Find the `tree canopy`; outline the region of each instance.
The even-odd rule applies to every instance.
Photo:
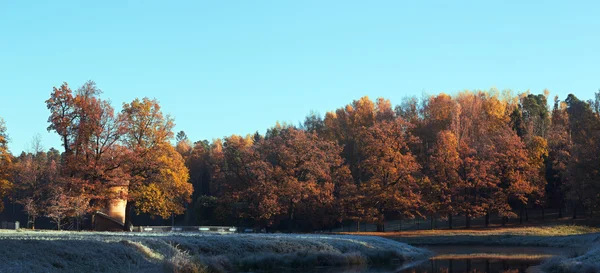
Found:
[[[53,89],[46,104],[50,112],[48,129],[60,137],[63,151],[42,149],[40,141],[33,141],[32,149],[14,157],[8,150],[8,132],[0,118],[0,198],[7,197],[21,205],[32,221],[41,216],[51,217],[58,225],[65,218],[77,219],[104,206],[106,202],[118,197],[127,200],[127,220],[132,212],[165,218],[180,214],[187,224],[206,223],[302,230],[330,228],[348,220],[376,223],[379,230],[384,230],[386,220],[419,217],[446,218],[452,227],[452,217],[464,216],[468,227],[472,218],[486,217],[486,226],[491,213],[505,219],[522,216],[524,210],[533,207],[558,209],[560,217],[567,206],[577,216],[577,210],[593,211],[600,206],[600,109],[600,90],[592,100],[584,101],[571,94],[564,99],[554,98],[552,107],[548,106],[548,90],[536,95],[526,92],[515,95],[508,91],[464,91],[451,95],[442,93],[421,98],[407,97],[395,107],[389,99],[362,97],[323,115],[311,112],[299,126],[277,123],[263,134],[255,133],[192,142],[184,131],[173,133],[174,119],[164,112],[156,99],[143,98],[124,103],[120,111],[116,111],[93,81],[89,81],[74,91],[65,83]],[[126,187],[125,191],[115,192],[113,187]]]

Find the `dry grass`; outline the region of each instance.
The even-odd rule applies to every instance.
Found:
[[[569,247],[584,245],[600,241],[600,229],[591,227],[570,225],[556,225],[554,226],[545,226],[525,227],[505,228],[457,230],[428,230],[393,232],[387,232],[341,233],[344,234],[357,234],[384,237],[412,245],[422,246],[427,245],[467,245],[526,246]]]
[[[437,236],[454,236],[458,235],[477,236],[560,236],[577,235],[595,233],[600,233],[600,228],[574,225],[557,225],[553,226],[542,226],[520,227],[501,228],[479,229],[456,229],[450,230],[446,229],[430,230],[416,230],[408,231],[386,232],[344,232],[339,234],[367,235],[371,236],[392,237],[414,237]]]
[[[554,257],[554,255],[548,254],[505,254],[483,253],[474,253],[470,254],[447,254],[437,255],[430,260],[464,260],[468,259],[473,260],[481,259],[492,260],[538,260],[542,260]]]

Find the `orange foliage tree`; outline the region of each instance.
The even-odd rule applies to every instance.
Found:
[[[232,211],[234,219],[248,218],[257,226],[270,226],[274,224],[293,230],[309,230],[341,221],[341,209],[334,200],[341,194],[341,185],[350,181],[349,173],[339,154],[341,150],[334,142],[320,139],[315,133],[303,131],[292,127],[278,125],[268,131],[266,137],[253,137],[249,135],[245,138],[234,135],[225,139],[221,148],[213,148],[214,165],[213,170],[213,178],[221,207],[220,211]]]
[[[455,135],[449,130],[445,130],[438,133],[437,140],[425,169],[425,173],[429,176],[422,184],[424,195],[423,209],[431,214],[432,228],[434,228],[435,217],[434,214],[448,215],[449,219],[458,212],[460,205],[457,200],[459,193],[458,186],[462,184],[459,168],[461,164],[461,159],[459,153],[458,141]]]
[[[6,131],[6,127],[3,119],[0,116],[0,213],[4,208],[4,204],[3,199],[10,191],[12,187],[12,183],[11,180],[13,164],[12,156],[9,151],[7,146],[8,142],[8,137]]]
[[[268,132],[264,140],[258,142],[258,148],[263,158],[272,167],[272,186],[278,197],[278,206],[282,209],[283,215],[278,215],[277,220],[286,222],[286,226],[291,229],[311,230],[317,227],[327,226],[340,221],[341,217],[340,209],[335,202],[341,184],[349,182],[350,178],[340,156],[341,148],[333,142],[320,139],[316,134],[297,129],[292,127],[280,128],[275,127]]]
[[[84,195],[91,200],[90,211],[102,207],[108,196],[108,189],[111,185],[120,184],[127,180],[126,174],[121,167],[122,161],[123,148],[119,143],[120,136],[125,132],[122,122],[114,114],[114,110],[107,101],[100,99],[99,96],[102,92],[92,81],[88,81],[74,93],[66,83],[54,89],[46,103],[51,113],[48,119],[50,125],[47,129],[57,132],[62,140],[65,151],[60,172],[62,177],[64,192],[72,197]]]
[[[435,216],[447,217],[452,228],[452,216],[463,215],[469,227],[472,218],[485,217],[488,226],[490,214],[500,215],[505,221],[532,206],[551,206],[563,209],[566,199],[574,212],[578,207],[592,211],[600,205],[596,198],[600,193],[597,143],[600,139],[600,92],[597,101],[584,102],[569,94],[564,103],[556,99],[552,113],[547,108],[548,91],[538,95],[524,93],[514,96],[508,91],[466,91],[451,95],[442,94],[406,99],[394,108],[389,100],[363,97],[322,117],[312,112],[299,128],[277,124],[263,136],[258,133],[244,137],[233,135],[222,140],[191,142],[183,131],[178,133],[173,147],[173,119],[162,114],[158,101],[145,98],[126,103],[118,116],[107,101],[100,99],[101,92],[92,81],[73,92],[66,83],[55,89],[46,103],[51,112],[49,129],[58,132],[65,149],[59,175],[63,192],[72,197],[83,196],[89,199],[90,210],[99,207],[104,199],[111,199],[109,187],[119,184],[128,184],[128,209],[163,217],[184,213],[186,203],[193,201],[191,208],[197,209],[202,216],[233,224],[305,230],[334,226],[344,220],[376,222],[379,230],[384,230],[385,221],[391,217],[429,216],[434,227]],[[23,164],[20,180],[33,181],[27,171],[30,162],[25,158],[16,165]],[[0,195],[8,188],[7,178],[0,177]],[[187,210],[186,221],[192,221],[198,214]],[[12,165],[10,156],[3,156],[4,165]],[[8,167],[2,167],[0,174],[7,173]]]
[[[189,202],[192,186],[188,182],[189,176],[182,157],[169,142],[173,136],[173,122],[171,118],[163,115],[156,100],[138,99],[123,105],[123,109],[119,115],[115,115],[114,110],[108,101],[100,99],[101,90],[97,88],[94,82],[88,81],[74,93],[66,83],[54,89],[46,103],[51,113],[49,119],[50,125],[48,129],[56,132],[60,136],[65,149],[57,183],[55,187],[60,187],[63,194],[84,206],[85,200],[89,200],[87,207],[89,212],[103,207],[107,201],[118,197],[110,188],[116,186],[128,186],[126,221],[129,221],[131,209],[136,207],[136,211],[167,218],[173,214],[183,213],[185,203]],[[77,217],[84,213],[80,210],[71,210],[69,216]]]

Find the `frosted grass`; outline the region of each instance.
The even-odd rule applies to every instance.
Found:
[[[427,257],[429,252],[392,240],[371,236],[295,234],[205,234],[183,233],[119,233],[85,232],[31,231],[0,231],[0,272],[223,272],[243,270],[256,270],[277,271],[287,268],[310,268],[320,266],[344,266],[378,264],[399,264]]]

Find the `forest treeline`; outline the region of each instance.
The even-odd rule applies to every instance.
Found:
[[[100,92],[90,81],[73,93],[66,84],[54,90],[46,103],[50,111],[49,128],[62,138],[64,151],[39,149],[13,157],[7,150],[6,128],[0,126],[0,195],[22,204],[30,218],[46,216],[58,223],[64,219],[78,219],[90,213],[115,196],[110,186],[127,185],[128,214],[135,212],[164,217],[181,214],[180,223],[198,225],[230,225],[307,231],[335,227],[345,220],[377,223],[382,231],[386,219],[422,217],[447,219],[452,226],[452,217],[463,216],[469,228],[471,219],[485,217],[487,226],[491,214],[501,217],[503,222],[520,214],[526,208],[557,208],[561,218],[565,208],[592,213],[600,203],[600,91],[593,100],[584,101],[571,94],[562,100],[556,97],[550,102],[548,90],[540,94],[488,91],[464,91],[451,96],[446,94],[407,98],[394,107],[388,99],[363,97],[323,116],[311,112],[300,125],[277,124],[262,135],[230,136],[210,141],[191,142],[183,131],[173,135],[173,119],[162,114],[157,100],[143,99],[124,104],[121,112],[116,114],[108,102],[99,98]]]

